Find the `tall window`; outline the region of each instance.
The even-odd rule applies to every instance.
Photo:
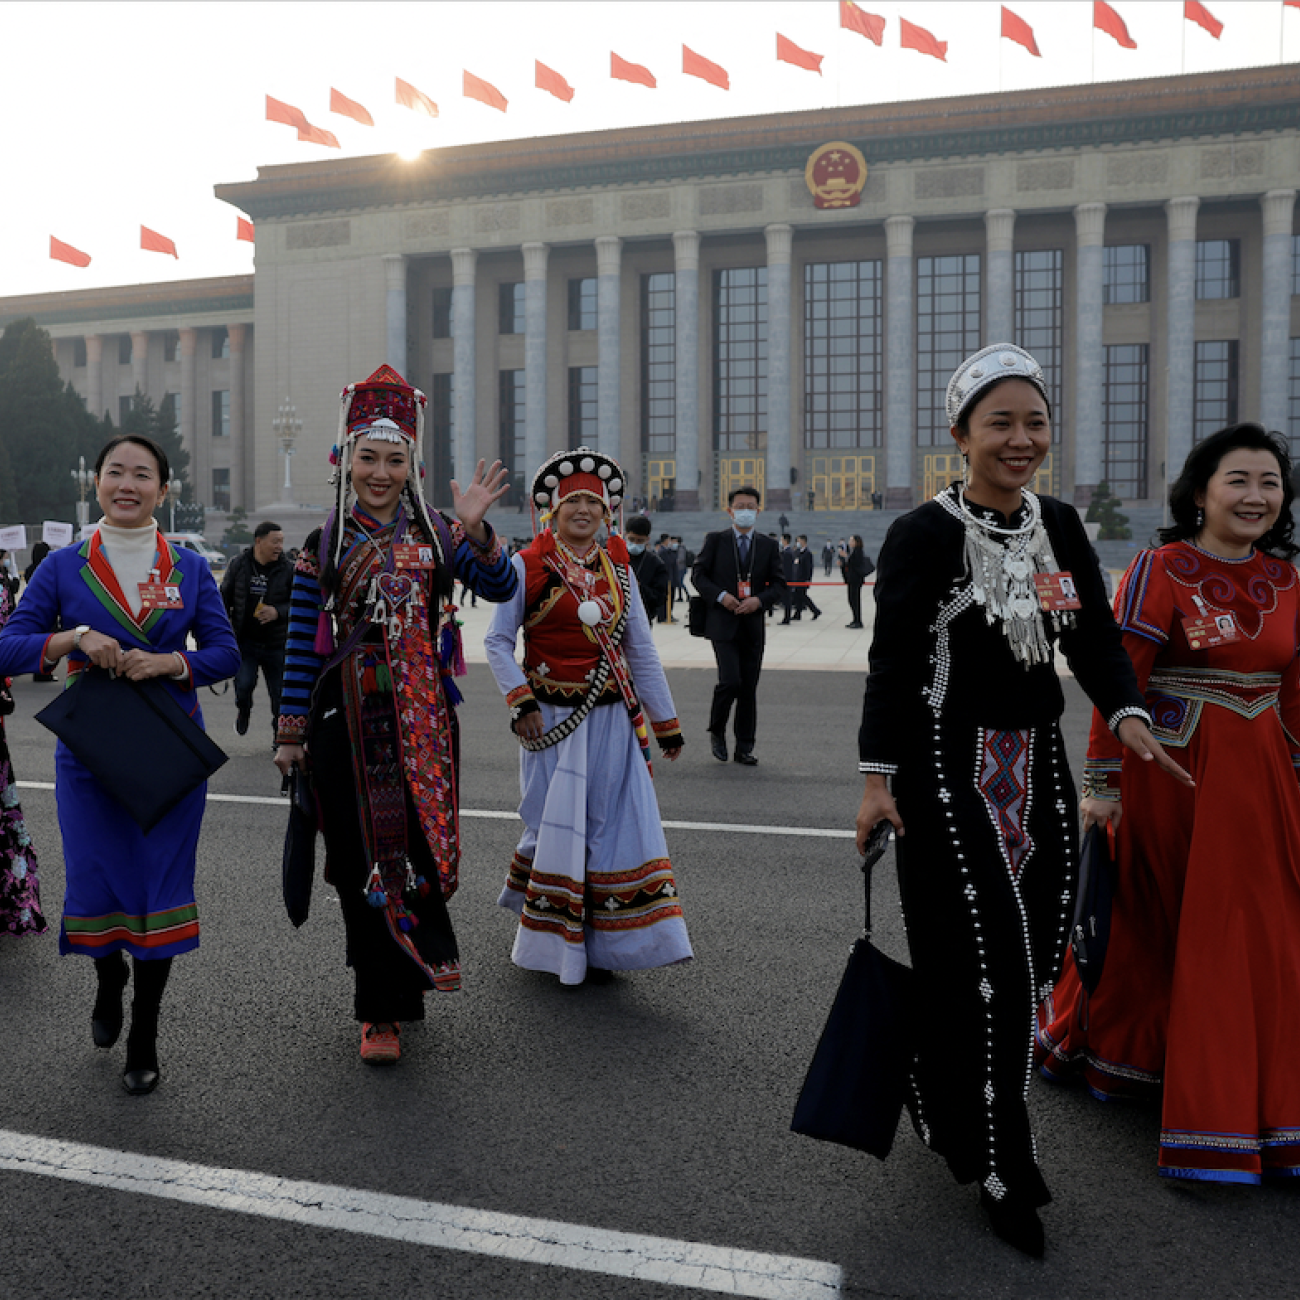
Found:
[[[119,365],[127,365],[131,364],[133,355],[133,345],[131,336],[129,334],[119,335],[118,357]]]
[[[120,427],[124,425],[131,411],[133,403],[133,397],[129,396],[119,396],[118,400],[119,414],[119,418],[118,423]]]
[[[1149,399],[1148,344],[1106,346],[1105,351],[1105,374],[1103,394],[1103,476],[1114,494],[1123,499],[1141,499],[1147,496],[1147,478]]]
[[[1145,303],[1150,300],[1150,246],[1143,244],[1106,246],[1103,251],[1103,304],[1110,305]]]
[[[1042,367],[1052,408],[1053,439],[1059,442],[1064,432],[1065,413],[1062,400],[1064,255],[1062,249],[1015,252],[1015,301],[1014,324],[1015,340],[1033,355]]]
[[[159,405],[159,412],[164,422],[169,423],[173,430],[178,430],[180,421],[180,395],[174,392],[165,392]]]
[[[809,448],[837,449],[881,446],[882,429],[883,361],[882,316],[882,261],[865,261],[805,264],[804,273],[804,445]]]
[[[501,370],[499,374],[499,433],[498,456],[511,471],[512,487],[505,499],[506,504],[514,509],[526,504],[525,491],[525,413],[526,395],[524,370]]]
[[[212,470],[212,506],[215,511],[228,512],[231,505],[230,468],[214,468]]]
[[[454,386],[452,373],[435,373],[432,378],[427,439],[426,461],[429,478],[425,490],[429,499],[437,504],[449,504],[451,500],[449,484],[453,474],[454,418]]]
[[[597,366],[570,367],[568,373],[568,426],[571,445],[593,446],[597,437]]]
[[[1238,419],[1238,340],[1199,342],[1195,343],[1193,410],[1193,441],[1197,442]]]
[[[924,446],[951,446],[949,426],[944,407],[947,382],[958,364],[981,345],[980,255],[973,254],[917,258],[917,396],[918,444]]]
[[[230,433],[230,395],[229,390],[215,390],[211,392],[212,412],[212,437],[228,437]]]
[[[454,290],[452,286],[434,286],[432,293],[432,338],[443,339],[452,337],[453,327],[453,296]]]
[[[672,271],[643,275],[641,289],[641,388],[642,400],[641,423],[643,452],[651,456],[672,456],[675,451],[675,277]]]
[[[1300,456],[1300,337],[1294,337],[1289,340],[1289,369],[1287,433],[1293,460]]]
[[[568,279],[568,330],[573,331],[588,331],[597,329],[597,279],[590,277]]]
[[[714,276],[714,419],[715,445],[719,452],[752,452],[764,449],[767,418],[767,267],[762,266],[715,271]]]
[[[225,327],[216,327],[211,332],[211,355],[213,359],[221,359],[230,357],[230,343],[228,331]]]
[[[179,351],[179,330],[169,330],[164,333],[164,361],[169,363],[176,361]]]
[[[1300,296],[1300,235],[1292,235],[1292,285],[1291,290],[1292,296]]]
[[[85,337],[74,338],[74,348],[73,363],[74,367],[83,368],[87,366],[87,347]]]
[[[503,335],[525,334],[525,285],[521,282],[504,282],[498,285],[499,309],[499,333]]]
[[[1196,297],[1201,300],[1220,299],[1236,299],[1240,293],[1240,240],[1203,240],[1197,242],[1196,263]]]

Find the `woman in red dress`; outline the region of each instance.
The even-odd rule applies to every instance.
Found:
[[[1174,524],[1160,533],[1163,546],[1137,556],[1117,593],[1116,614],[1162,745],[1185,754],[1195,791],[1159,778],[1121,749],[1095,717],[1084,778],[1083,821],[1117,825],[1119,874],[1107,962],[1096,993],[1086,997],[1071,959],[1038,1016],[1040,1070],[1050,1079],[1080,1072],[1099,1098],[1132,1095],[1164,1086],[1159,1171],[1164,1176],[1246,1184],[1300,1173],[1300,1071],[1295,1069],[1293,1017],[1300,1002],[1300,705],[1300,590],[1294,565],[1291,464],[1282,440],[1254,424],[1239,424],[1209,437],[1195,447],[1169,497]]]

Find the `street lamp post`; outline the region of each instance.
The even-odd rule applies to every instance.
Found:
[[[79,456],[79,469],[70,471],[78,490],[77,518],[79,530],[85,527],[88,522],[89,507],[86,499],[87,493],[94,487],[94,472],[86,469],[84,456]]]
[[[175,533],[175,517],[176,501],[183,489],[183,478],[173,473],[168,481],[168,498],[170,513],[170,519],[169,532]]]
[[[285,460],[284,498],[286,503],[293,503],[291,476],[291,458],[294,453],[295,443],[302,430],[302,422],[297,415],[296,408],[287,396],[272,421],[272,428],[279,441]]]

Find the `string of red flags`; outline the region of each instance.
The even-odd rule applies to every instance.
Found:
[[[411,84],[398,77],[395,81],[396,89],[396,102],[400,105],[414,111],[423,113],[435,119],[439,116],[437,104],[426,95]]]
[[[479,101],[504,113],[507,109],[508,101],[496,87],[466,70],[463,70],[463,93],[464,97]]]
[[[178,259],[178,252],[174,241],[166,236],[150,229],[142,224],[140,228],[140,246],[142,250],[151,251],[168,254]]]
[[[88,267],[92,260],[90,256],[67,243],[51,235],[50,240],[50,259],[64,262],[73,266],[81,268]]]
[[[821,65],[824,56],[805,50],[779,32],[776,35],[776,57],[778,61],[783,61],[821,75]]]
[[[867,12],[861,9],[851,0],[839,0],[840,26],[862,35],[875,43],[878,47],[882,46],[886,22],[885,18]]]
[[[696,77],[725,90],[730,90],[729,76],[721,66],[700,55],[684,44],[682,44],[682,68],[683,74]]]
[[[1003,5],[1001,11],[1001,37],[1015,42],[1023,46],[1028,52],[1036,57],[1042,57],[1031,28],[1028,23]]]
[[[539,61],[535,61],[536,72],[535,81],[536,88],[546,91],[565,102],[571,102],[575,93],[563,76]]]
[[[652,89],[657,87],[657,81],[651,72],[645,67],[625,60],[611,50],[611,78],[642,85]]]
[[[318,144],[337,149],[341,148],[340,142],[333,133],[308,123],[298,131],[298,141]]]
[[[1103,0],[1094,0],[1094,11],[1093,26],[1111,36],[1124,49],[1136,49],[1137,45],[1130,36],[1126,26],[1118,12]]]
[[[947,42],[936,39],[931,32],[900,17],[900,47],[912,49],[945,62],[948,46]]]
[[[273,98],[268,94],[266,98],[266,120],[291,126],[299,130],[305,129],[308,125],[306,116],[300,109]]]
[[[372,115],[360,104],[350,99],[335,88],[330,89],[330,112],[345,116],[362,125],[373,127],[374,123]]]
[[[1211,35],[1215,40],[1219,39],[1223,28],[1223,23],[1215,18],[1205,6],[1197,0],[1185,0],[1184,9],[1184,16],[1186,20],[1196,23]]]

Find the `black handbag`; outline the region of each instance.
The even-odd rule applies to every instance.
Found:
[[[1104,827],[1094,822],[1085,833],[1080,854],[1080,880],[1070,932],[1070,944],[1080,981],[1088,994],[1095,992],[1102,975],[1109,943],[1116,868],[1113,826],[1108,822]]]
[[[708,603],[703,596],[696,594],[689,597],[688,606],[688,630],[690,635],[694,637],[705,637],[708,609]]]
[[[791,1125],[793,1132],[859,1149],[885,1160],[891,1149],[906,1096],[913,1053],[912,970],[877,950],[871,942],[871,870],[884,852],[890,824],[882,823],[873,834],[863,865],[865,896],[865,933],[856,942],[799,1096]]]
[[[55,734],[147,835],[174,807],[227,761],[227,757],[157,678],[138,682],[90,666],[34,717]]]
[[[290,801],[289,818],[285,836],[282,864],[282,892],[287,914],[293,925],[298,928],[308,919],[315,868],[315,847],[318,828],[318,816],[310,775],[295,764],[284,779],[281,793],[287,793]]]

